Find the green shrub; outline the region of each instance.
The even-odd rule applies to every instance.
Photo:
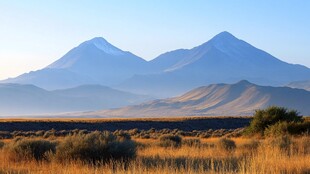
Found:
[[[43,160],[48,160],[49,153],[55,153],[56,145],[56,143],[45,140],[41,140],[24,138],[18,138],[18,140],[14,140],[10,143],[7,146],[10,155],[10,159],[15,161],[28,160],[34,160],[38,161]]]
[[[268,126],[265,130],[264,133],[264,135],[271,136],[276,136],[287,135],[288,133],[288,127],[289,123],[285,122],[278,122],[273,125]]]
[[[264,135],[265,130],[269,127],[278,123],[279,122],[287,122],[288,123],[295,122],[293,123],[303,122],[303,118],[299,115],[297,111],[293,110],[287,110],[289,109],[282,107],[272,106],[262,110],[256,110],[252,120],[249,126],[246,128],[245,133],[248,134],[254,134],[259,133],[262,135]],[[279,129],[284,128],[282,127],[286,125],[282,125],[279,123],[281,125],[277,125],[277,127],[270,129],[274,129],[275,130],[269,130],[271,131],[278,132],[275,129]]]
[[[134,142],[130,140],[126,139],[119,139],[114,135],[109,132],[100,132],[96,131],[86,135],[80,134],[75,134],[67,137],[57,146],[56,159],[61,161],[74,160],[78,160],[86,162],[90,162],[94,163],[101,162],[106,162],[110,160],[128,160],[134,158],[136,155],[136,146]]]
[[[180,136],[176,135],[164,135],[160,137],[160,141],[159,145],[162,147],[172,147],[176,148],[181,146],[182,140],[182,138]]]
[[[218,147],[223,150],[227,152],[231,152],[235,150],[236,149],[236,145],[234,141],[230,139],[225,138],[221,138],[218,142]]]
[[[293,122],[288,124],[288,128],[287,128],[289,133],[294,135],[295,133],[295,135],[300,134],[308,134],[310,131],[310,122],[299,122],[297,123]]]
[[[292,135],[296,135],[306,133],[310,131],[310,123],[308,122],[278,122],[277,124],[271,125],[265,130],[264,135],[271,136],[277,136]]]

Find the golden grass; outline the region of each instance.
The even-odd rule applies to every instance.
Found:
[[[106,164],[94,166],[75,161],[62,164],[55,161],[47,162],[24,161],[20,163],[15,163],[9,160],[4,149],[0,150],[0,173],[29,173],[52,174],[50,173],[65,174],[99,173],[116,174],[114,173],[142,174],[146,173],[163,174],[171,174],[184,173],[188,174],[201,173],[245,173],[249,174],[282,173],[310,173],[310,154],[307,142],[310,142],[310,137],[296,137],[292,139],[293,144],[289,145],[287,150],[282,150],[276,145],[272,143],[273,139],[260,139],[260,146],[256,149],[250,149],[243,146],[252,142],[253,140],[249,138],[236,138],[232,139],[236,142],[237,147],[234,152],[226,152],[216,146],[220,138],[215,138],[201,139],[201,146],[193,146],[195,147],[183,146],[180,148],[165,148],[157,146],[158,140],[154,139],[136,139],[134,140],[146,146],[138,148],[137,157],[127,165],[117,162],[113,162]]]

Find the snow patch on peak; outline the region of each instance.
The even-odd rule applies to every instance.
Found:
[[[232,56],[235,55],[239,55],[240,51],[243,49],[247,49],[251,46],[250,45],[243,41],[237,38],[233,35],[230,33],[225,31],[220,33],[214,37],[209,41],[213,46],[222,52]]]
[[[118,56],[126,54],[121,50],[107,42],[106,40],[102,38],[97,37],[93,39],[88,42],[92,44],[95,46],[99,49],[108,54]]]

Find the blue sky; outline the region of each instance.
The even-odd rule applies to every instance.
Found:
[[[9,77],[13,77],[22,73],[42,68],[58,59],[68,51],[82,42],[98,36],[103,37],[115,46],[133,53],[147,60],[152,59],[164,52],[180,48],[191,48],[207,41],[220,32],[227,31],[259,48],[264,50],[284,61],[296,64],[302,64],[310,67],[310,1],[302,0],[298,1],[290,0],[258,0],[254,1],[240,0],[186,0],[153,1],[139,0],[113,0],[109,1],[99,0],[26,0],[9,0],[0,2],[0,80]]]

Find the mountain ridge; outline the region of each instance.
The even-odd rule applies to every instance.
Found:
[[[217,83],[234,83],[244,79],[248,80],[256,84],[264,85],[281,86],[285,85],[293,81],[300,81],[309,80],[310,74],[310,69],[304,66],[291,64],[285,62],[260,49],[259,49],[227,32],[221,32],[208,41],[190,49],[180,49],[161,54],[151,61],[147,61],[127,51],[124,51],[114,46],[104,39],[99,37],[83,42],[68,52],[61,58],[41,70],[23,74],[17,77],[1,81],[1,83],[11,83],[32,84],[48,90],[63,89],[88,84],[98,84],[126,91],[163,98],[176,96],[196,87]]]
[[[234,84],[214,84],[197,88],[190,91],[180,96],[166,99],[160,99],[147,102],[137,105],[116,109],[92,112],[83,114],[85,115],[89,114],[92,115],[108,117],[152,117],[156,116],[160,117],[167,116],[228,116],[252,115],[256,109],[261,109],[273,105],[287,107],[290,109],[295,109],[305,115],[310,115],[310,108],[308,107],[310,103],[310,92],[305,90],[286,87],[276,87],[256,85],[244,80]]]
[[[154,93],[160,97],[176,96],[188,90],[196,87],[214,83],[234,83],[243,79],[249,80],[257,84],[279,86],[285,85],[295,79],[309,79],[310,75],[310,69],[304,66],[289,64],[280,60],[266,52],[257,48],[246,42],[235,37],[226,31],[214,36],[211,40],[191,49],[185,49],[177,50],[165,53],[156,58],[151,61],[156,65],[156,71],[161,70],[161,72],[151,74],[137,75],[119,85],[119,89],[127,89],[133,92],[138,93],[147,94]],[[170,90],[171,95],[161,95],[163,88]],[[172,84],[174,80],[178,85]]]
[[[0,84],[0,115],[19,115],[40,114],[68,112],[88,111],[106,108],[113,108],[135,104],[151,99],[150,97],[117,90],[100,85],[86,85],[73,88],[51,91],[46,90],[33,85],[15,84]]]
[[[97,37],[84,42],[69,51],[59,59],[42,69],[23,74],[17,77],[1,81],[3,83],[10,83],[33,84],[42,88],[49,90],[61,89],[73,87],[86,84],[99,84],[109,86],[119,83],[137,73],[143,73],[147,68],[147,62],[143,59],[127,51],[123,51],[117,48],[102,38]],[[51,79],[47,81],[46,79]]]

